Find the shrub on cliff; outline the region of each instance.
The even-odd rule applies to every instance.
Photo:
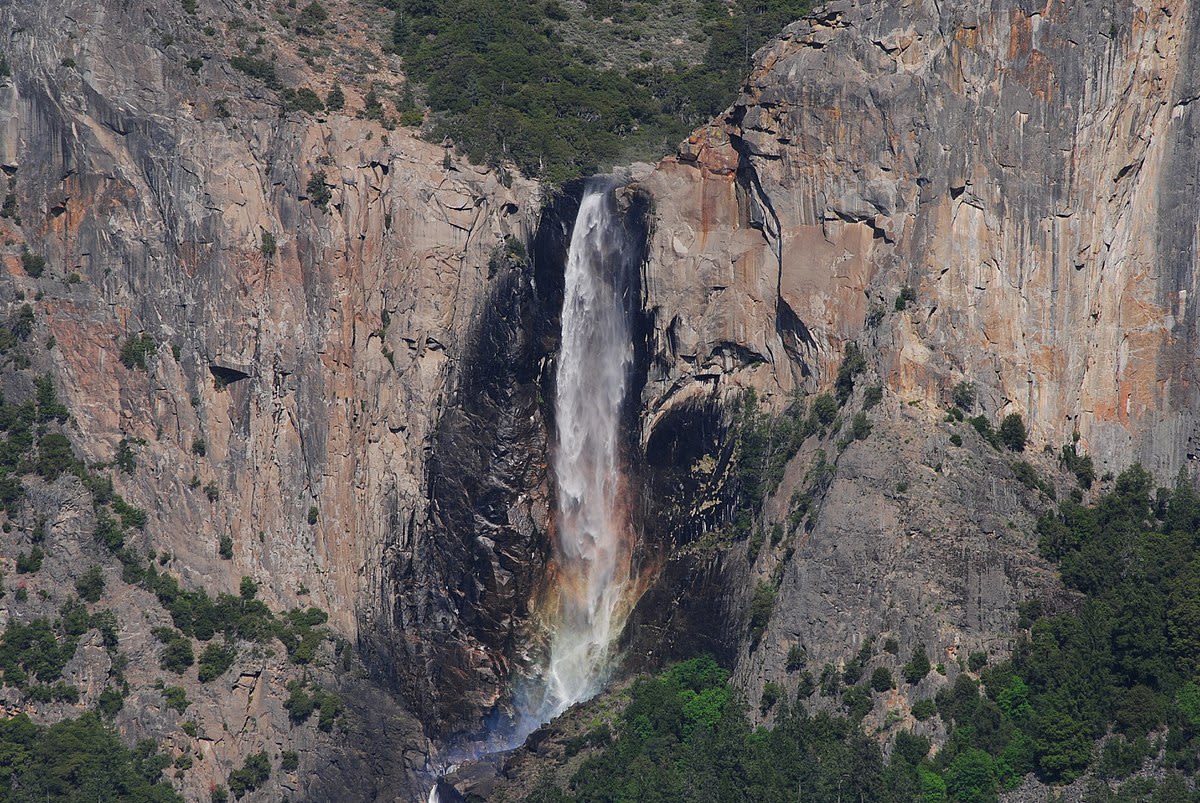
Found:
[[[122,345],[119,355],[120,362],[128,369],[138,368],[143,371],[147,370],[147,357],[151,355],[157,351],[158,343],[147,333],[144,332],[127,337]]]
[[[298,33],[310,36],[318,36],[324,33],[323,25],[328,21],[329,15],[325,8],[318,2],[314,0],[302,9],[295,21],[295,27]]]
[[[919,643],[915,648],[909,662],[904,666],[902,673],[908,683],[913,684],[918,683],[927,676],[932,667],[924,645]]]
[[[306,194],[312,204],[323,211],[327,211],[329,202],[332,198],[332,190],[326,182],[326,173],[322,170],[318,170],[311,175],[306,186]]]
[[[258,752],[248,756],[240,769],[231,771],[227,779],[228,788],[235,798],[239,798],[263,785],[269,779],[271,770],[269,760],[265,752]]]
[[[46,267],[46,261],[44,257],[31,252],[26,248],[22,248],[21,261],[24,272],[31,277],[38,278],[42,276]]]
[[[1017,413],[1011,413],[1004,418],[999,429],[999,439],[1010,451],[1024,451],[1027,439],[1026,428],[1021,415]]]
[[[750,647],[752,651],[756,648],[765,630],[773,610],[776,598],[776,591],[770,583],[760,582],[756,587],[749,608]]]

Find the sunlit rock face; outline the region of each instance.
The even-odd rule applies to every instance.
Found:
[[[1048,476],[1058,476],[1057,453],[1076,438],[1101,475],[1140,461],[1166,485],[1196,457],[1196,316],[1194,311],[1197,149],[1198,11],[1188,4],[1022,4],[834,2],[792,26],[759,53],[742,95],[724,118],[699,131],[638,183],[655,198],[653,234],[645,276],[644,308],[652,314],[650,371],[642,393],[641,437],[651,466],[646,484],[662,489],[665,474],[693,493],[682,517],[663,504],[649,518],[648,544],[664,557],[660,581],[644,595],[628,634],[634,664],[651,665],[701,646],[736,662],[752,701],[766,680],[797,684],[783,668],[792,646],[807,650],[810,668],[850,658],[866,638],[890,634],[929,644],[951,671],[966,649],[1003,650],[1021,599],[1055,588],[1053,577],[1037,559],[1031,521],[1049,502],[1012,481],[1011,461],[965,429],[961,449],[948,440],[958,430],[943,420],[955,384],[974,382],[977,402],[968,415],[1022,414],[1032,436],[1024,458]],[[725,502],[720,485],[697,481],[715,437],[739,389],[752,386],[778,411],[797,388],[810,394],[830,389],[847,344],[854,341],[871,363],[844,415],[858,412],[864,386],[881,385],[884,400],[870,411],[873,435],[839,449],[839,435],[806,443],[765,505],[763,525],[786,524],[782,543],[747,560],[745,546],[705,551],[701,533],[719,530]],[[747,608],[759,581],[778,587],[774,611],[758,648],[750,652]],[[793,494],[813,490],[819,448],[837,467],[798,528],[787,525]]]

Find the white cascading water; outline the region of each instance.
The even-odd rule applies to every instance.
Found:
[[[628,611],[633,541],[621,462],[621,413],[634,354],[627,299],[630,248],[620,219],[615,215],[611,183],[596,178],[585,188],[571,236],[566,267],[555,397],[556,443],[552,458],[557,490],[556,544],[553,576],[543,613],[549,637],[547,662],[540,676],[517,690],[521,719],[504,738],[474,752],[476,756],[518,746],[533,729],[600,691],[613,665],[612,641],[619,635]],[[427,803],[439,802],[437,785],[430,790]]]
[[[557,361],[555,409],[557,442],[553,458],[558,504],[555,590],[551,594],[549,660],[545,672],[546,697],[541,712],[546,720],[599,691],[612,665],[611,643],[623,624],[623,596],[629,581],[632,541],[624,494],[621,460],[621,412],[634,351],[628,313],[625,231],[613,208],[610,185],[594,182],[584,192],[569,245],[561,323],[561,343]]]

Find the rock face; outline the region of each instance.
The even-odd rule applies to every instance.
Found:
[[[988,413],[1021,412],[1031,424],[1036,442],[1058,446],[1078,430],[1087,449],[1103,466],[1119,468],[1136,459],[1170,477],[1193,456],[1194,314],[1186,302],[1193,278],[1194,178],[1195,10],[1184,4],[1126,5],[1116,10],[1071,3],[1043,8],[1024,4],[834,3],[760,51],[745,92],[722,125],[698,133],[647,182],[661,204],[647,304],[663,309],[658,334],[672,364],[671,381],[713,370],[733,342],[774,367],[778,385],[789,388],[805,370],[827,380],[846,340],[869,341],[889,386],[904,396],[942,403],[945,389],[963,378],[975,382]],[[903,287],[915,291],[916,304],[867,333],[875,303],[886,313]],[[671,394],[654,388],[651,405]]]
[[[544,472],[544,429],[536,412],[537,355],[523,334],[533,313],[530,266],[503,244],[529,242],[538,214],[538,187],[463,164],[439,147],[351,115],[362,104],[349,67],[336,61],[356,42],[336,40],[330,75],[313,72],[297,54],[293,35],[265,16],[258,47],[282,86],[313,86],[323,96],[340,75],[351,111],[317,117],[281,109],[277,94],[229,66],[246,21],[225,4],[201,2],[195,15],[173,0],[132,6],[65,1],[0,7],[9,76],[0,80],[0,157],[23,220],[4,220],[5,298],[37,296],[37,332],[57,344],[45,360],[73,417],[72,440],[88,464],[112,461],[122,438],[135,445],[136,471],[114,473],[119,493],[151,513],[136,548],[168,553],[183,585],[236,593],[240,576],[254,577],[271,606],[315,605],[329,611],[333,629],[358,645],[371,672],[437,732],[474,726],[498,696],[537,562],[527,552],[544,541],[545,507],[537,490]],[[325,744],[330,777],[370,775],[383,797],[425,794],[413,773],[426,771],[421,733],[393,722],[357,748]],[[292,727],[279,705],[259,711],[254,740],[224,739],[214,748],[231,767],[264,739],[287,748]],[[326,3],[332,18],[346,27],[386,25],[350,3]],[[144,371],[120,363],[122,344],[143,333],[152,345]],[[48,261],[40,279],[24,275],[19,257],[23,245]],[[359,691],[367,716],[392,717],[369,691]],[[369,766],[381,756],[404,757],[385,772]],[[217,555],[222,537],[232,541],[232,560]],[[344,784],[373,799],[376,786]]]
[[[796,684],[782,667],[792,645],[806,649],[811,670],[852,657],[866,638],[897,635],[902,643],[924,641],[952,673],[967,650],[1002,648],[1022,598],[1053,593],[1054,580],[1036,558],[1029,535],[1032,516],[1048,504],[1012,481],[1011,462],[984,445],[970,428],[942,420],[955,384],[973,382],[980,412],[992,421],[1019,412],[1031,430],[1030,451],[1057,450],[1075,437],[1104,474],[1139,460],[1167,483],[1195,457],[1195,271],[1196,173],[1196,8],[1180,3],[1102,7],[1090,4],[832,2],[761,50],[742,95],[723,120],[701,130],[639,183],[654,196],[656,217],[644,301],[654,318],[651,369],[643,394],[642,442],[650,462],[710,405],[727,411],[739,388],[754,387],[779,410],[790,392],[829,389],[848,342],[857,342],[870,364],[844,410],[845,419],[866,408],[861,389],[878,382],[885,401],[867,412],[875,428],[866,440],[845,445],[846,429],[807,441],[764,509],[761,525],[786,524],[781,543],[748,561],[740,548],[697,557],[698,533],[647,528],[666,564],[634,617],[634,666],[685,653],[699,645],[738,657],[738,677],[754,698],[765,679]],[[749,651],[745,610],[759,581],[776,588],[775,609],[757,650]],[[832,474],[802,523],[787,521],[792,493],[810,488],[818,447],[828,453]],[[694,517],[719,529],[720,489],[695,496]],[[1053,477],[1055,461],[1027,458]]]

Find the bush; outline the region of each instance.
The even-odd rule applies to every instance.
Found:
[[[137,335],[128,337],[124,342],[120,351],[119,359],[124,366],[129,369],[137,368],[143,371],[147,370],[147,357],[153,354],[157,349],[157,343],[149,334],[142,332]]]
[[[864,398],[863,405],[865,410],[869,410],[878,404],[882,399],[883,393],[883,389],[882,385],[874,385],[867,388],[864,392]]]
[[[1024,451],[1027,439],[1026,429],[1021,415],[1017,413],[1011,413],[1004,418],[999,429],[999,439],[1010,451]]]
[[[307,516],[308,525],[315,525],[318,521],[319,515],[319,511],[318,507],[314,505],[309,508]]]
[[[227,534],[223,534],[219,540],[219,545],[218,554],[222,559],[229,560],[233,558],[233,539]]]
[[[911,287],[906,285],[901,288],[895,302],[894,307],[895,311],[903,311],[907,308],[908,304],[913,303],[916,299],[916,295],[915,290]]]
[[[263,785],[270,778],[270,764],[266,752],[259,752],[247,756],[242,768],[230,772],[227,781],[229,789],[235,798],[239,798]]]
[[[775,589],[769,583],[761,582],[757,585],[751,601],[749,618],[751,651],[755,649],[764,633],[772,612],[776,597]]]
[[[298,754],[294,751],[285,751],[281,751],[280,762],[281,771],[292,772],[298,770],[299,760]]]
[[[36,470],[39,475],[49,480],[53,480],[65,472],[69,472],[76,467],[77,463],[70,441],[62,433],[50,433],[39,439]]]
[[[26,248],[22,250],[21,257],[22,268],[27,275],[34,278],[38,278],[42,276],[46,267],[46,261],[44,257],[40,255],[35,255]]]
[[[295,23],[295,29],[302,34],[312,36],[318,36],[324,33],[323,25],[328,19],[328,13],[322,5],[314,0],[303,9],[297,17]]]
[[[282,112],[287,113],[295,111],[300,111],[312,114],[316,114],[325,110],[325,104],[314,91],[306,87],[294,90],[289,88],[280,91],[280,97],[282,104]]]
[[[920,643],[914,650],[911,659],[903,668],[902,673],[908,683],[914,685],[918,683],[928,674],[932,667],[924,645]]]
[[[104,592],[105,582],[102,570],[99,566],[93,565],[76,581],[75,588],[80,598],[90,603],[98,602]]]
[[[923,736],[917,735],[910,731],[902,731],[897,733],[894,748],[894,754],[910,765],[917,766],[928,754],[930,747],[930,740]]]
[[[760,712],[765,715],[779,701],[785,698],[786,694],[784,688],[776,682],[768,681],[764,686],[760,702]]]
[[[981,415],[976,417],[968,419],[968,421],[981,437],[987,442],[995,448],[999,448],[999,438],[997,433],[993,430],[989,421],[985,416]]]
[[[786,660],[786,671],[793,672],[803,670],[807,663],[807,654],[803,647],[797,644],[792,646],[789,650]]]
[[[282,89],[282,83],[278,77],[274,62],[243,55],[231,57],[230,63],[233,68],[261,81],[270,89],[277,90]]]
[[[850,341],[846,346],[842,361],[839,368],[835,386],[836,398],[839,406],[846,403],[853,391],[856,376],[866,370],[867,364],[865,357],[856,343]]]
[[[185,689],[178,686],[173,686],[163,689],[163,695],[166,707],[176,711],[181,714],[184,713],[189,704],[187,698]]]
[[[325,106],[330,111],[339,111],[345,108],[345,96],[343,90],[336,84],[328,94],[325,100]]]
[[[974,408],[976,396],[976,391],[974,383],[964,380],[955,385],[951,392],[951,400],[954,407],[969,412]]]
[[[330,187],[326,182],[326,174],[322,169],[313,173],[307,183],[306,188],[307,197],[314,206],[323,211],[328,211],[328,205],[332,198],[332,192]]]
[[[878,667],[873,672],[871,678],[871,686],[874,691],[879,692],[884,692],[895,688],[895,684],[891,672],[885,667]]]
[[[160,667],[165,670],[180,674],[184,673],[195,662],[191,641],[178,632],[168,631],[168,635],[159,638],[165,642],[160,660]]]
[[[872,430],[872,425],[867,415],[863,412],[858,412],[852,420],[850,436],[855,440],[864,440],[869,436]]]
[[[988,654],[984,651],[972,651],[968,658],[968,667],[970,671],[977,672],[987,664],[988,660]]]
[[[232,665],[236,657],[236,653],[232,645],[224,644],[210,643],[205,648],[200,657],[200,664],[198,672],[198,679],[203,683],[216,679],[225,673]]]
[[[35,544],[28,553],[21,551],[16,560],[16,571],[20,574],[29,574],[38,572],[42,567],[45,556],[43,549],[39,546]]]
[[[1072,443],[1061,448],[1060,460],[1075,476],[1080,487],[1086,490],[1090,489],[1095,479],[1095,474],[1092,460],[1090,456],[1082,456],[1078,454],[1076,444]]]
[[[838,408],[838,404],[834,397],[829,394],[821,394],[816,397],[813,402],[811,411],[811,415],[816,424],[820,426],[828,426],[834,421],[837,415]]]
[[[264,257],[270,259],[276,254],[277,248],[277,243],[276,239],[272,233],[267,231],[262,231],[261,238],[260,251]]]
[[[316,708],[313,698],[307,691],[303,683],[292,681],[287,684],[289,695],[285,703],[285,707],[292,722],[298,724],[307,720]]]
[[[937,712],[937,707],[934,699],[922,699],[913,703],[912,708],[912,713],[915,719],[919,721],[924,721],[934,716]]]

